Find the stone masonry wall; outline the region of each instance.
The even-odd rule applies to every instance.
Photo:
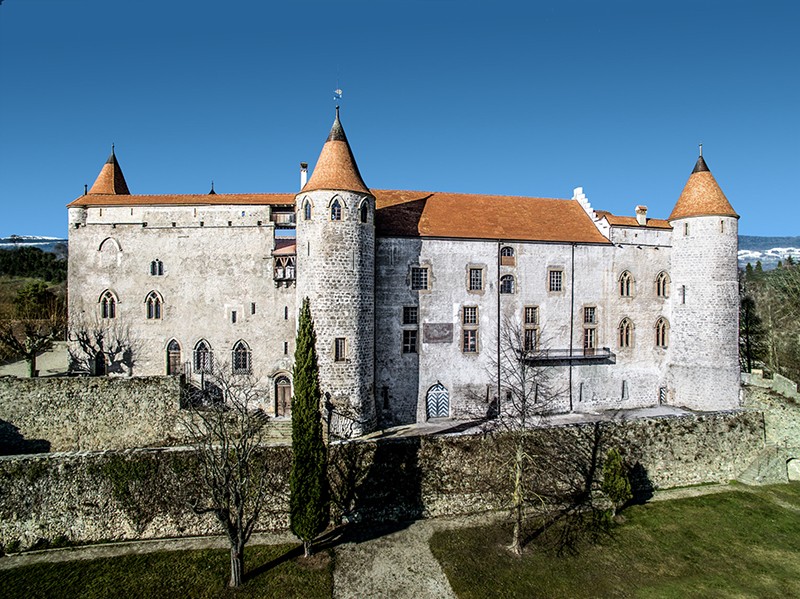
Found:
[[[0,542],[5,546],[18,541],[24,549],[39,539],[85,541],[200,535],[219,532],[212,518],[191,514],[185,502],[198,492],[195,458],[191,450],[177,448],[111,452],[0,457]],[[506,507],[509,494],[507,465],[510,447],[507,434],[413,437],[332,445],[330,471],[335,502],[335,521],[384,520],[464,514]],[[603,457],[611,446],[619,448],[629,465],[636,465],[656,488],[729,481],[745,469],[764,446],[763,416],[757,412],[722,412],[696,416],[678,416],[544,428],[531,431],[526,442],[538,453],[546,452],[554,459],[536,461],[533,485],[571,488],[584,483],[587,471],[601,476]],[[288,524],[288,476],[292,455],[289,447],[267,447],[263,458],[270,463],[272,495],[259,523],[259,529],[285,529]]]
[[[180,386],[178,377],[108,378],[68,378],[18,379],[9,377],[0,379],[0,453],[30,453],[46,451],[94,450],[171,445],[184,441],[178,416],[180,397]]]

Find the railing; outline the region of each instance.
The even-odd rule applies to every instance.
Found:
[[[599,362],[616,363],[616,355],[607,347],[602,348],[567,349],[547,349],[536,351],[531,351],[525,352],[523,359],[529,363],[540,364],[558,362]]]

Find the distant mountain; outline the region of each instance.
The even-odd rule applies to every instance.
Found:
[[[7,237],[0,237],[0,250],[10,250],[25,247],[35,247],[47,252],[56,253],[61,257],[65,257],[67,252],[67,240],[61,238],[41,236],[17,235],[12,235]]]
[[[741,235],[739,239],[739,246],[738,259],[740,267],[744,267],[748,263],[754,265],[760,260],[764,269],[771,269],[776,267],[779,261],[785,262],[790,255],[796,263],[800,263],[800,236],[788,237],[773,237],[747,236]]]

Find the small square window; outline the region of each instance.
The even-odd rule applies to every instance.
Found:
[[[561,292],[563,289],[563,271],[559,270],[550,270],[549,273],[549,290],[552,292]]]
[[[428,290],[428,269],[424,267],[412,267],[411,272],[411,286],[412,290]]]
[[[411,329],[409,330],[403,330],[402,347],[402,353],[407,354],[417,353],[417,349],[418,331],[415,329]]]
[[[584,324],[596,324],[596,307],[584,307]]]
[[[346,359],[346,343],[345,338],[335,338],[334,347],[334,362],[344,362]]]
[[[463,338],[462,349],[463,353],[477,353],[477,345],[478,331],[475,329],[465,329],[463,332]]]
[[[478,325],[478,319],[477,312],[478,310],[476,306],[464,306],[462,314],[462,320],[463,324],[468,325]]]
[[[402,325],[414,325],[418,324],[418,308],[415,306],[407,306],[403,308],[403,316]]]
[[[469,291],[479,291],[483,289],[483,269],[479,268],[469,268]]]

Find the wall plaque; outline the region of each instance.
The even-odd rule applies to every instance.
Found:
[[[453,323],[423,323],[423,343],[452,343],[453,339]]]

